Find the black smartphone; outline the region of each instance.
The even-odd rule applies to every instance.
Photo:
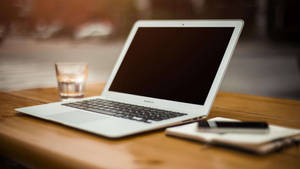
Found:
[[[253,133],[264,133],[270,131],[268,130],[269,128],[268,123],[264,122],[243,121],[217,121],[209,120],[211,121],[204,120],[202,120],[198,122],[198,129],[202,131],[213,132],[221,133],[232,132],[239,132],[244,133],[242,132]]]

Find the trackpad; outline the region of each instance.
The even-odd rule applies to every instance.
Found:
[[[76,110],[71,110],[73,111],[69,111],[52,115],[46,117],[50,120],[52,120],[60,122],[66,124],[75,124],[73,123],[79,124],[88,122],[93,121],[106,119],[108,117],[105,117],[99,114],[87,112]]]

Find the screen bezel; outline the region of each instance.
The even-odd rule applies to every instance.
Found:
[[[134,25],[126,41],[112,72],[110,77],[105,86],[102,92],[101,96],[111,100],[134,104],[138,105],[175,111],[189,113],[200,113],[199,116],[208,115],[210,109],[212,105],[214,99],[219,88],[229,62],[236,44],[241,32],[243,25],[243,20],[184,20],[172,21],[168,20],[152,21],[147,21],[137,21]],[[137,31],[140,27],[200,27],[233,27],[234,29],[220,65],[206,99],[204,105],[199,105],[161,99],[157,99],[148,97],[135,95],[126,93],[122,93],[113,91],[109,91],[110,86],[114,78],[117,73],[119,68],[134,37]]]

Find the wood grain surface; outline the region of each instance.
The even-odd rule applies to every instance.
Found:
[[[234,168],[238,169],[243,168],[261,168],[265,169],[300,168],[300,150],[299,146],[290,147],[281,151],[264,156],[259,156],[225,148],[215,147],[209,145],[166,136],[165,137],[164,130],[159,130],[125,138],[123,139],[111,140],[74,129],[14,112],[14,108],[51,102],[59,100],[56,88],[47,88],[45,89],[34,89],[18,91],[0,92],[0,108],[1,112],[0,127],[0,153],[25,165],[34,168],[122,168],[138,169],[155,168],[161,169],[186,168],[220,168],[225,169],[230,168]],[[277,124],[290,127],[300,128],[300,102],[296,101],[239,94],[220,92],[217,96],[209,117],[214,117],[218,116],[234,118],[244,120],[265,120],[272,124]],[[88,85],[86,96],[99,95],[104,86],[104,83]]]

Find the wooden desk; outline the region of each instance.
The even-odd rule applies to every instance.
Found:
[[[47,88],[45,89],[35,89],[7,92],[0,92],[0,108],[1,112],[0,121],[0,153],[25,165],[34,168],[108,168],[134,169],[159,168],[165,169],[184,168],[212,168],[225,169],[229,168],[244,169],[262,168],[267,169],[300,168],[300,150],[299,146],[288,148],[280,152],[264,156],[258,156],[228,149],[215,147],[207,145],[166,136],[163,130],[156,131],[126,138],[117,140],[111,140],[74,129],[24,115],[15,112],[14,108],[51,102],[59,100],[56,88]],[[239,94],[235,94],[226,92],[220,92],[217,96],[211,112],[210,117],[218,116],[236,118],[242,120],[265,120],[272,124],[276,124],[291,127],[300,128],[300,101],[287,100]],[[87,96],[98,95],[105,84],[94,84],[87,87]]]

